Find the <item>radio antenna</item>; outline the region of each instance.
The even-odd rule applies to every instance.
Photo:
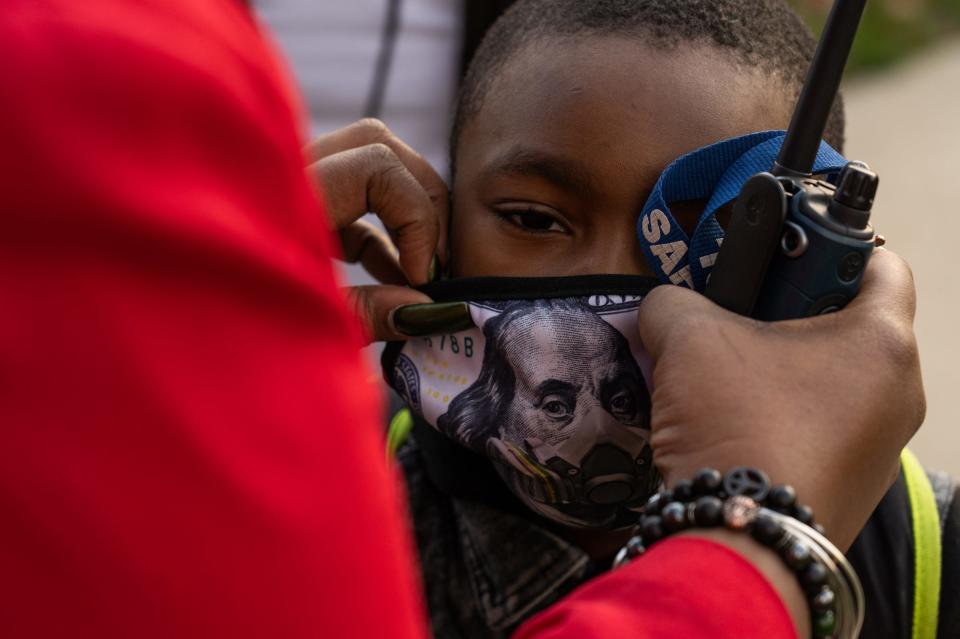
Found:
[[[772,170],[773,175],[808,175],[812,170],[830,111],[838,90],[845,66],[866,4],[866,0],[836,0],[833,6],[822,34],[792,117],[783,146]]]

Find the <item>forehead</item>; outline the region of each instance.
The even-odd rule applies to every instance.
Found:
[[[763,129],[784,127],[789,116],[788,97],[782,87],[756,70],[743,68],[716,46],[691,44],[662,48],[621,36],[581,36],[536,40],[511,56],[488,88],[481,107],[464,126],[456,153],[459,170],[479,168],[522,147],[533,152],[590,159],[594,173],[634,179],[638,173],[657,172],[680,154],[724,138]]]
[[[505,347],[522,379],[533,381],[548,378],[576,382],[584,381],[594,373],[607,368],[616,361],[616,330],[597,316],[590,313],[579,313],[565,309],[537,310],[513,321],[510,338],[505,341]]]

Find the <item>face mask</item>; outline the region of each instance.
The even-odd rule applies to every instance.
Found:
[[[481,278],[436,282],[421,289],[437,302],[464,302],[455,330],[389,345],[383,359],[386,378],[413,411],[446,436],[491,460],[501,478],[521,501],[539,515],[571,527],[612,528],[635,523],[635,512],[661,482],[651,463],[650,434],[650,386],[652,363],[640,344],[637,328],[637,312],[640,300],[657,282],[651,278],[628,276],[587,276],[564,278]]]

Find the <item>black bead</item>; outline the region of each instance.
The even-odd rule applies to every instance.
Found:
[[[799,580],[804,590],[810,593],[818,591],[825,583],[828,576],[828,571],[822,564],[815,562],[810,564],[808,567],[798,574]]]
[[[656,515],[644,516],[640,523],[639,529],[645,545],[648,547],[655,543],[664,537],[664,532],[662,518]]]
[[[643,508],[644,514],[653,515],[659,514],[660,511],[665,502],[661,501],[661,497],[659,493],[652,495]]]
[[[673,496],[675,501],[682,502],[688,502],[692,500],[693,496],[693,486],[691,481],[684,479],[676,482],[673,488]]]
[[[835,602],[835,593],[828,587],[823,587],[819,592],[810,599],[810,604],[812,609],[817,612],[824,612],[832,609]]]
[[[715,495],[719,490],[722,484],[723,479],[721,473],[715,469],[709,468],[705,468],[698,471],[693,478],[693,488],[695,495]]]
[[[668,504],[663,508],[661,513],[663,530],[668,534],[680,531],[686,527],[686,509],[684,504],[675,501]]]
[[[796,504],[796,492],[790,485],[778,485],[772,488],[767,498],[767,504],[774,510],[785,513],[789,513],[789,510]]]
[[[797,505],[793,515],[795,519],[808,526],[812,524],[814,517],[812,509],[808,506],[804,505]]]
[[[627,556],[632,559],[642,555],[645,551],[644,541],[634,535],[626,544]]]
[[[673,491],[665,488],[659,492],[659,498],[660,510],[669,503],[674,501]]]
[[[708,495],[698,498],[695,504],[694,515],[697,526],[704,527],[714,527],[723,524],[723,502],[717,497]]]
[[[754,522],[752,530],[752,536],[760,543],[768,547],[773,546],[781,540],[785,532],[781,524],[770,516],[760,515]]]
[[[781,552],[781,555],[785,563],[796,572],[806,569],[813,561],[811,552],[808,546],[798,540],[794,540],[785,546]]]

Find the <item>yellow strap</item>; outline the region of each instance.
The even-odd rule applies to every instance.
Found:
[[[386,452],[388,460],[394,458],[398,449],[406,440],[414,425],[414,421],[411,412],[407,407],[397,412],[391,420],[388,429],[386,447]]]
[[[901,457],[901,462],[905,477],[910,505],[915,554],[914,559],[914,593],[912,639],[936,639],[937,631],[941,573],[941,535],[939,515],[932,487],[924,470],[912,452],[904,448]]]

